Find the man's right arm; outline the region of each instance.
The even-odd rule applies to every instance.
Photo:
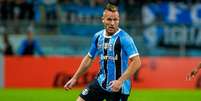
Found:
[[[67,90],[71,89],[75,84],[81,75],[85,73],[91,65],[93,60],[89,55],[86,55],[83,59],[78,69],[71,79],[64,85],[64,89]]]
[[[96,55],[97,49],[98,35],[95,34],[92,40],[91,46],[89,52],[84,58],[81,63],[78,69],[71,79],[65,84],[64,89],[67,90],[71,89],[73,85],[74,86],[75,85],[79,77],[86,72],[91,65],[93,60],[94,59]]]
[[[72,78],[78,79],[81,75],[85,73],[91,65],[93,60],[88,56],[90,55],[86,55],[83,59],[78,69]]]
[[[187,80],[190,80],[195,77],[198,72],[201,68],[201,63],[199,63],[199,65],[195,68],[191,70],[193,71],[189,72],[191,73],[187,75]]]

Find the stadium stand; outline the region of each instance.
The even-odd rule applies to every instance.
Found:
[[[14,48],[16,51],[19,44],[17,43],[23,38],[25,33],[29,28],[33,28],[36,35],[45,51],[49,55],[82,55],[86,54],[90,45],[90,40],[94,33],[103,28],[101,21],[101,17],[103,9],[106,0],[37,0],[1,0],[0,7],[0,38],[2,33],[5,31],[12,33],[11,37]],[[190,3],[189,0],[180,1],[178,0],[174,1],[164,2],[160,0],[127,0],[125,1],[121,0],[119,4],[121,15],[121,27],[132,35],[142,55],[161,56],[201,56],[201,52],[199,51],[201,47],[201,28],[199,27],[201,19],[200,15],[201,7],[199,0],[194,0]]]

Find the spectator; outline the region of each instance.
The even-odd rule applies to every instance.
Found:
[[[32,0],[17,0],[16,3],[15,11],[15,15],[16,15],[18,19],[23,20],[33,20],[34,16],[34,1]]]
[[[11,56],[9,55],[14,55],[13,49],[11,44],[9,40],[9,37],[7,33],[4,33],[3,36],[3,45],[4,45],[2,50],[1,48],[1,50],[5,56],[9,56],[7,55]]]
[[[34,12],[34,2],[37,0],[26,0],[25,5],[26,3],[26,15],[27,13],[26,18],[29,20],[33,20],[35,15]]]
[[[38,41],[37,40],[33,38],[33,33],[30,31],[28,31],[27,34],[27,39],[23,40],[19,48],[19,55],[23,56],[26,55],[35,55],[36,51],[39,55],[44,56],[44,53],[41,48]]]
[[[18,20],[20,19],[21,21],[24,17],[26,8],[25,9],[24,1],[22,0],[16,0],[15,3],[16,4],[14,10],[15,19]]]
[[[14,7],[15,5],[13,0],[0,0],[0,17],[2,21],[9,20],[14,18]]]
[[[56,26],[57,14],[57,1],[55,0],[44,0],[42,1],[45,9],[46,23],[46,27],[48,31],[51,30],[55,30]]]

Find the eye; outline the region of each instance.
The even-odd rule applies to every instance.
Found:
[[[109,18],[106,20],[110,21],[113,19]]]
[[[114,21],[117,21],[119,19],[115,18]]]

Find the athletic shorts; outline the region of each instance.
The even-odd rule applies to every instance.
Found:
[[[98,80],[94,80],[81,92],[80,97],[82,98],[86,101],[103,101],[105,99],[107,101],[127,101],[129,95],[122,94],[119,92],[110,92],[106,91],[103,89],[101,87],[97,81]]]

